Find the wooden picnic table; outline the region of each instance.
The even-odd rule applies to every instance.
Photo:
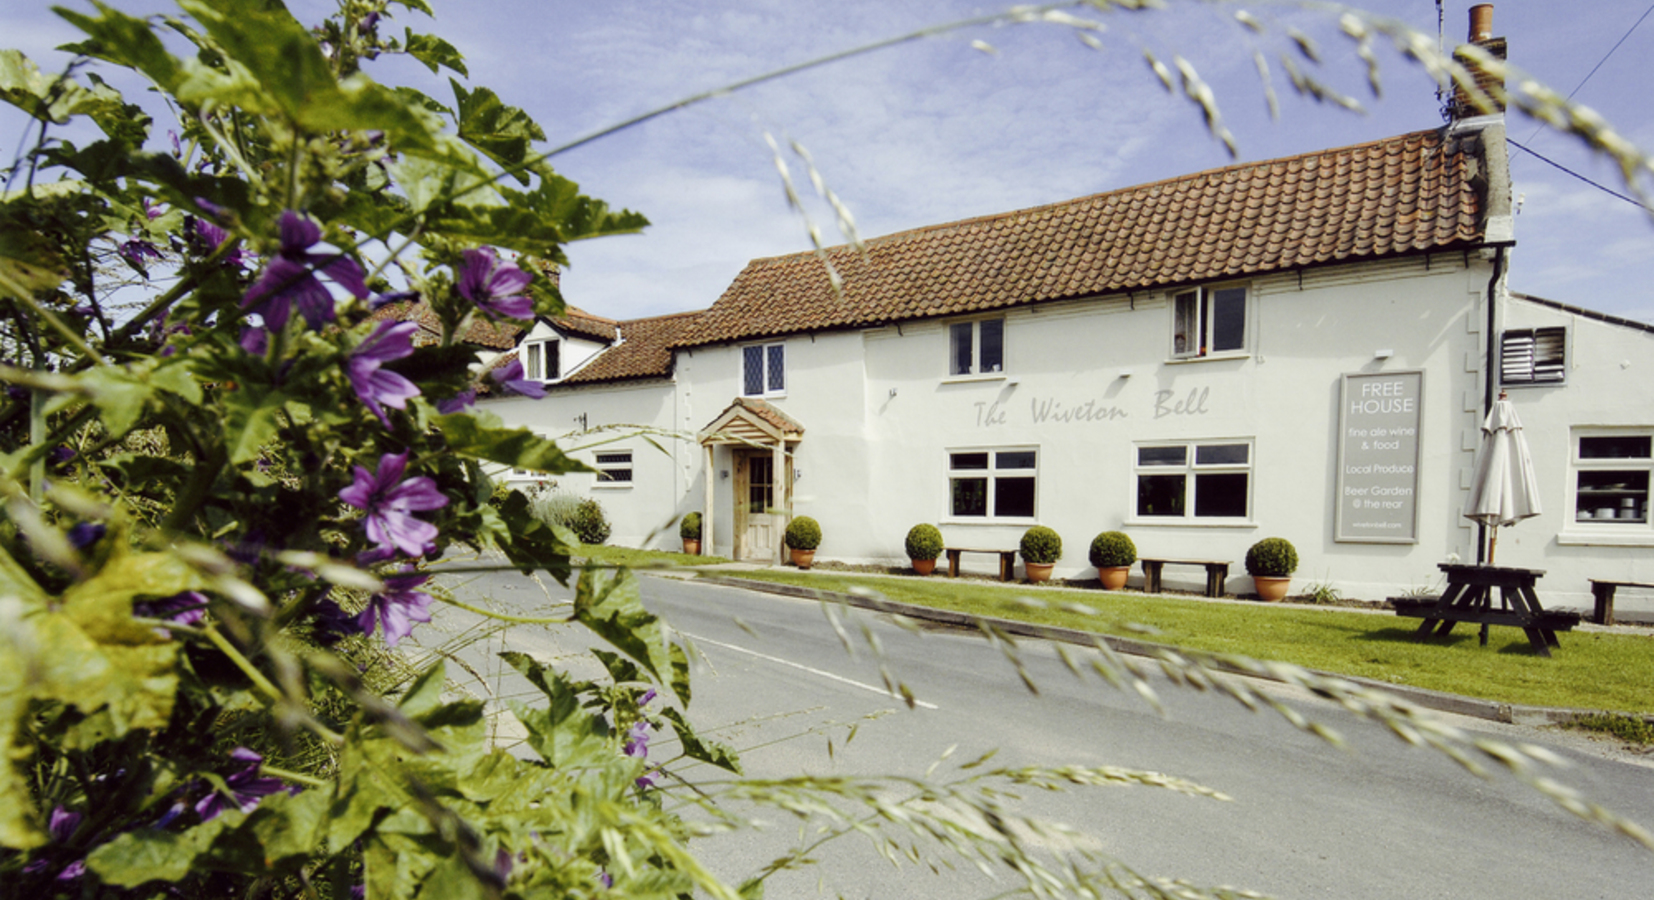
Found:
[[[1415,641],[1422,642],[1432,634],[1447,635],[1459,621],[1481,625],[1480,644],[1486,646],[1489,625],[1521,627],[1538,656],[1550,657],[1550,647],[1560,647],[1555,631],[1571,629],[1579,620],[1578,612],[1545,611],[1534,589],[1535,581],[1544,574],[1544,570],[1484,565],[1440,564],[1439,568],[1446,574],[1446,588],[1437,600],[1397,605],[1396,612],[1400,615],[1424,619],[1415,635]],[[1493,605],[1495,589],[1499,598],[1498,608]]]

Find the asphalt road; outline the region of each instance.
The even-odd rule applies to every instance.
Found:
[[[691,718],[704,733],[739,749],[749,777],[782,777],[802,773],[919,776],[951,747],[958,747],[931,777],[956,778],[958,764],[997,747],[996,766],[1113,765],[1164,772],[1224,792],[1227,802],[1141,787],[1069,787],[1057,793],[1022,787],[1017,812],[1079,828],[1089,843],[1145,874],[1251,889],[1279,898],[1575,898],[1643,896],[1654,881],[1654,854],[1600,826],[1580,820],[1509,776],[1477,779],[1438,752],[1411,748],[1379,728],[1313,697],[1283,695],[1294,708],[1344,734],[1349,748],[1340,750],[1288,725],[1276,713],[1251,713],[1228,697],[1155,682],[1167,714],[1095,677],[1076,678],[1043,641],[1018,645],[1039,695],[1032,695],[1001,652],[979,636],[952,632],[909,633],[867,612],[839,610],[859,652],[848,656],[820,603],[646,575],[643,599],[690,642],[697,662]],[[927,863],[895,868],[860,838],[849,836],[812,855],[821,862],[771,878],[768,896],[951,898],[995,895],[1015,882],[982,878],[969,862],[922,844]],[[450,644],[450,674],[484,697],[525,693],[490,655],[507,646],[596,675],[596,667],[581,655],[588,636],[577,629],[522,626],[495,632],[470,613],[449,608],[414,636],[426,647]],[[1583,751],[1572,737],[1460,719],[1452,723],[1499,740],[1547,745],[1572,763],[1553,776],[1637,822],[1654,823],[1654,768]],[[716,871],[735,882],[815,831],[782,811],[757,812],[771,827],[712,838],[695,845]],[[541,614],[567,593],[507,573],[447,577],[458,597],[523,614]],[[865,634],[876,636],[889,669],[920,702],[911,709],[882,689],[880,667],[866,648]],[[499,737],[509,742],[513,732],[506,720]]]

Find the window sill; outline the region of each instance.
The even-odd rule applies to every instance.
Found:
[[[779,393],[747,394],[739,395],[744,399],[778,400],[786,398],[787,395],[784,391]]]
[[[1628,530],[1622,533],[1611,533],[1607,531],[1565,531],[1558,534],[1556,540],[1559,545],[1572,546],[1609,546],[1654,547],[1654,532],[1650,532],[1646,526],[1632,526],[1636,531]]]
[[[1513,389],[1522,390],[1538,388],[1549,388],[1564,387],[1568,385],[1566,379],[1561,380],[1526,382],[1522,382],[1500,383],[1500,389]]]
[[[1255,529],[1260,526],[1253,520],[1218,519],[1186,517],[1135,517],[1124,520],[1123,527],[1175,527]]]
[[[944,378],[940,383],[944,384],[951,384],[984,382],[1005,381],[1009,377],[1007,373],[999,372],[995,373],[964,375],[955,375]]]
[[[1004,526],[1025,528],[1039,524],[1039,520],[1035,518],[1020,518],[1002,517],[998,518],[980,517],[959,517],[957,518],[942,518],[938,524],[944,526]]]
[[[1242,360],[1249,359],[1251,355],[1248,351],[1229,351],[1225,352],[1210,354],[1202,356],[1174,357],[1166,359],[1165,365],[1178,365],[1233,360]]]
[[[632,489],[634,485],[630,482],[620,483],[605,483],[599,482],[592,485],[593,490],[605,490],[609,491],[620,490],[628,490]]]

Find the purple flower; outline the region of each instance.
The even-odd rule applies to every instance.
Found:
[[[285,210],[280,218],[280,252],[268,264],[243,299],[242,307],[259,313],[270,328],[279,329],[285,327],[295,302],[309,327],[318,330],[335,318],[333,297],[316,277],[317,269],[358,298],[368,297],[364,271],[358,263],[344,255],[311,253],[308,249],[321,240],[321,228],[315,221],[292,210]]]
[[[268,350],[268,332],[262,328],[249,327],[242,330],[239,340],[239,344],[243,350],[252,355],[263,356]]]
[[[464,411],[474,404],[476,396],[476,390],[468,389],[450,398],[439,402],[437,406],[438,412],[444,415],[452,414]]]
[[[229,797],[215,790],[196,804],[194,808],[203,821],[208,821],[218,816],[232,803],[244,813],[250,813],[259,805],[264,797],[286,788],[281,779],[260,777],[258,773],[263,757],[259,754],[244,747],[239,747],[230,754],[232,759],[250,763],[247,767],[223,780],[230,793]]]
[[[648,721],[638,721],[631,726],[623,751],[627,756],[640,759],[647,758],[650,735],[650,727]]]
[[[164,214],[164,210],[153,202],[151,198],[145,197],[142,201],[142,207],[148,220],[152,221],[158,218]]]
[[[55,447],[48,453],[48,457],[51,462],[55,464],[60,464],[65,463],[75,458],[77,452],[72,448],[65,445],[60,445]]]
[[[525,320],[533,318],[533,304],[531,299],[522,293],[533,277],[510,263],[501,262],[492,248],[465,250],[458,288],[461,295],[492,316]]]
[[[68,529],[67,538],[74,547],[79,550],[86,550],[99,541],[106,534],[106,526],[99,523],[80,522]]]
[[[169,129],[167,133],[170,140],[173,156],[182,158],[182,149],[179,137],[176,131]]]
[[[419,326],[412,322],[381,322],[352,353],[346,364],[348,377],[357,396],[388,430],[391,426],[382,406],[405,409],[407,401],[422,392],[403,375],[380,368],[386,362],[407,357],[413,353],[412,338]]]
[[[378,295],[369,300],[368,306],[370,311],[374,311],[390,304],[417,300],[420,296],[419,292],[411,290]]]
[[[534,399],[543,399],[546,393],[543,383],[524,378],[524,369],[520,360],[514,359],[507,364],[496,369],[489,374],[491,378],[513,392]]]
[[[366,36],[373,35],[381,15],[379,12],[371,12],[359,22],[358,29],[359,34]]]
[[[439,535],[435,525],[414,518],[412,511],[441,509],[450,502],[437,488],[433,480],[422,475],[402,481],[408,454],[383,454],[375,474],[360,466],[354,467],[352,485],[340,491],[338,495],[345,503],[365,511],[364,528],[368,538],[384,549],[395,548],[410,556],[422,555],[427,545]]]
[[[638,707],[641,708],[653,701],[657,695],[657,691],[651,687],[637,702]]]
[[[414,623],[430,622],[429,607],[433,599],[427,594],[412,589],[424,584],[430,576],[405,569],[404,572],[384,577],[385,591],[372,595],[367,607],[361,614],[357,622],[363,634],[372,634],[376,621],[383,633],[386,645],[393,648],[411,632]]]
[[[133,615],[140,618],[159,619],[182,625],[192,625],[203,621],[205,609],[209,602],[207,596],[195,591],[186,591],[158,600],[136,602],[133,606]],[[165,637],[170,637],[170,632],[163,628],[155,628],[156,632]]]
[[[363,633],[358,617],[347,613],[332,599],[323,599],[313,607],[314,620],[312,634],[315,640],[324,646],[332,646],[342,637]]]
[[[145,260],[150,259],[159,260],[163,257],[160,252],[146,240],[138,239],[131,239],[120,245],[118,252],[129,265],[141,273],[147,274]]]

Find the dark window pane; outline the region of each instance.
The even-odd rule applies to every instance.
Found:
[[[1036,461],[1037,451],[1027,450],[1029,451],[1005,451],[996,453],[996,469],[1036,469]]]
[[[1026,477],[1000,477],[995,479],[994,516],[999,517],[1019,517],[1032,518],[1035,513],[1035,479]]]
[[[631,451],[623,452],[597,453],[595,458],[598,465],[622,463],[630,463],[631,459]]]
[[[952,508],[952,516],[987,516],[986,492],[987,478],[957,478],[951,480]]]
[[[1216,290],[1212,295],[1212,351],[1240,350],[1244,348],[1245,336],[1246,292],[1242,287]]]
[[[561,377],[560,366],[560,341],[550,341],[545,344],[545,369],[543,375],[544,380],[555,380]]]
[[[1184,496],[1185,476],[1181,475],[1146,475],[1138,477],[1138,491],[1137,514],[1141,516],[1184,516]]]
[[[1195,460],[1197,465],[1235,465],[1248,463],[1249,446],[1245,444],[1223,444],[1221,445],[1203,445],[1196,448]]]
[[[984,452],[976,452],[974,453],[956,453],[950,454],[950,469],[988,469],[988,454]]]
[[[1586,459],[1615,458],[1649,458],[1651,439],[1647,436],[1629,436],[1627,437],[1584,437],[1580,439],[1580,457]]]
[[[785,386],[784,345],[777,345],[768,346],[768,391],[773,392],[785,392]]]
[[[1198,318],[1198,295],[1193,292],[1176,295],[1175,302],[1174,325],[1174,352],[1179,355],[1192,354],[1199,350]]]
[[[1003,371],[1003,334],[1004,324],[1003,320],[995,319],[978,322],[980,333],[980,354],[981,358],[980,371],[986,373]]]
[[[1187,448],[1183,446],[1171,447],[1139,447],[1138,462],[1141,466],[1171,465],[1180,466],[1186,464],[1187,454]]]
[[[763,348],[759,346],[748,346],[743,349],[744,370],[743,387],[743,396],[762,396],[764,383],[763,376]]]
[[[1195,479],[1195,517],[1245,517],[1247,510],[1247,493],[1248,475],[1244,473],[1225,473],[1221,474],[1196,474]]]
[[[599,470],[597,481],[603,483],[617,482],[622,483],[631,483],[632,479],[632,468],[608,468]]]
[[[955,323],[950,328],[950,374],[955,375],[971,374],[973,370],[973,323]]]

